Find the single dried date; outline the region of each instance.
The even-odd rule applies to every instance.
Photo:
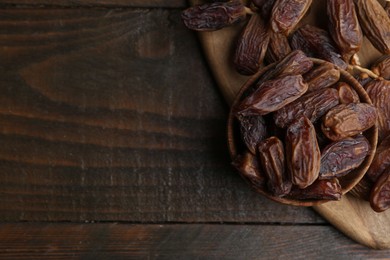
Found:
[[[267,184],[268,190],[275,196],[281,197],[289,193],[291,189],[292,185],[287,176],[286,171],[284,149],[283,144],[279,138],[273,136],[261,142],[258,146],[259,156],[262,167],[267,178],[268,179]]]
[[[264,140],[267,134],[266,123],[263,117],[261,116],[239,116],[236,118],[238,118],[240,125],[240,129],[241,135],[246,146],[249,150],[251,152],[256,155],[257,145],[263,140]]]
[[[347,137],[354,136],[374,126],[377,117],[376,110],[374,106],[366,103],[352,103],[348,104],[341,104],[333,108],[327,112],[323,119],[322,130],[329,140],[337,141]]]
[[[390,136],[387,136],[377,147],[375,155],[373,160],[366,174],[367,178],[373,182],[375,182],[378,178],[384,171],[386,168],[390,166]]]
[[[326,180],[317,180],[312,184],[305,189],[301,189],[294,187],[290,192],[289,196],[295,199],[304,200],[310,199],[329,200],[340,200],[342,195],[342,190],[341,186],[336,178],[332,179]]]
[[[234,55],[233,62],[236,69],[240,74],[247,75],[251,75],[258,71],[262,65],[263,61],[267,48],[269,40],[269,36],[268,31],[264,22],[260,15],[254,14],[250,19],[248,23],[242,32],[238,40],[236,49]]]
[[[360,166],[366,157],[370,149],[370,145],[367,139],[363,135],[359,135],[355,138],[346,138],[339,141],[334,142],[329,145],[322,151],[321,160],[321,165],[319,175],[319,179],[329,179],[343,176]]]
[[[290,33],[296,26],[306,13],[310,6],[313,0],[276,0],[272,10],[271,21],[271,27],[274,32],[278,33],[282,33],[289,36]]]
[[[377,212],[382,212],[390,208],[390,167],[388,167],[380,176],[376,182],[374,184],[371,191],[370,198],[370,205],[373,210]]]
[[[373,104],[376,108],[378,117],[377,123],[378,129],[378,141],[380,141],[390,134],[390,81],[386,80],[373,80],[365,86],[367,94],[368,94]]]
[[[245,20],[246,16],[246,12],[245,7],[240,1],[231,1],[227,2],[222,2],[208,3],[201,5],[191,7],[183,11],[181,16],[184,23],[186,27],[192,30],[201,31],[212,31],[221,29],[225,27],[233,25]]]
[[[329,63],[324,63],[313,69],[304,75],[304,80],[307,82],[308,86],[308,92],[316,91],[317,90],[331,86],[340,80],[340,73],[339,69],[335,68],[333,64]]]
[[[319,58],[330,62],[334,64],[340,68],[345,69],[348,67],[347,63],[343,60],[341,55],[335,45],[333,41],[327,31],[321,29],[308,24],[306,24],[295,31],[292,35],[290,42],[291,48],[295,50],[300,49],[304,51],[308,56]]]
[[[390,55],[385,55],[383,56],[375,62],[371,68],[372,72],[381,77],[385,79],[390,80]],[[390,2],[386,2],[389,3],[390,5]]]
[[[316,137],[315,128],[308,118],[303,116],[298,119],[287,128],[286,135],[286,159],[292,183],[302,189],[307,187],[313,183],[319,176],[320,164],[320,152]]]
[[[362,44],[363,38],[362,32],[359,23],[355,9],[355,4],[354,6],[353,0],[326,0],[327,6],[327,15],[329,19],[329,24],[328,29],[331,35],[339,50],[340,50],[344,60],[348,62],[353,55],[358,52]]]
[[[232,164],[241,174],[246,179],[255,186],[261,188],[263,188],[265,184],[265,177],[263,173],[261,171],[260,164],[257,157],[251,153],[250,152],[246,152],[242,155],[238,155],[234,160]]]
[[[348,84],[344,82],[341,82],[337,84],[337,88],[339,96],[339,99],[341,104],[358,103],[360,102],[360,99],[358,93]]]
[[[286,76],[266,81],[258,86],[258,88],[250,95],[243,100],[238,106],[236,110],[236,114],[244,116],[255,115],[265,115],[269,113],[277,110],[289,103],[295,100],[304,94],[307,90],[307,84],[303,82],[303,79],[301,75],[293,75],[291,76]]]
[[[374,47],[384,54],[390,54],[390,19],[386,12],[380,3],[376,0],[355,0],[356,5],[356,9],[358,16],[360,24],[365,35],[370,41]]]
[[[274,113],[274,119],[275,123],[278,127],[285,128],[293,121],[297,118],[301,116],[306,116],[310,121],[314,123],[321,117],[329,110],[339,104],[339,99],[337,90],[330,88],[326,88],[310,93],[304,95],[295,101],[283,107]]]
[[[280,33],[275,33],[271,31],[270,34],[270,38],[268,47],[265,58],[268,63],[272,63],[280,60],[287,56],[291,51],[291,49],[288,40],[286,36]]]

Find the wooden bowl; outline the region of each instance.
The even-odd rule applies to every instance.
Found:
[[[273,63],[262,69],[251,77],[241,88],[234,100],[230,110],[228,121],[228,144],[230,155],[233,160],[236,156],[242,152],[240,149],[245,146],[242,142],[240,138],[238,121],[234,115],[235,107],[239,104],[242,99],[242,96],[248,88],[252,86],[262,74],[269,70],[273,70],[277,63]],[[377,126],[375,125],[363,133],[369,142],[371,147],[367,156],[360,166],[346,175],[338,178],[341,186],[343,195],[350,191],[363,177],[370,165],[375,154],[377,144],[378,132]],[[266,190],[252,185],[252,187],[255,191],[268,198],[274,201],[285,204],[299,206],[312,206],[322,204],[327,202],[330,200],[298,200],[287,196],[283,197],[275,197]],[[364,89],[353,76],[346,71],[340,69],[340,80],[350,84],[358,94],[361,102],[372,104],[372,103],[368,95]],[[322,60],[311,58],[315,65],[317,65],[327,62]],[[246,177],[242,176],[245,179],[246,181]]]

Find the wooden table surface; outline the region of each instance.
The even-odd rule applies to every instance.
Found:
[[[375,251],[355,243],[330,225],[311,209],[279,205],[254,193],[230,167],[226,144],[226,121],[228,108],[216,86],[195,33],[184,28],[179,15],[188,4],[183,0],[75,0],[1,0],[0,8],[0,140],[0,258],[13,259],[68,259],[72,258],[103,259],[205,258],[228,259],[313,259],[317,258],[346,259],[389,258],[390,250]]]

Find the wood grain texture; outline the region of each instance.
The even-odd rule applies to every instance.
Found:
[[[171,8],[182,8],[187,6],[186,0],[168,0],[170,1],[162,0],[71,0],[73,1],[65,0],[33,0],[35,1],[27,0],[0,0],[0,6],[9,7],[17,6],[38,8],[57,7],[107,7],[111,8],[120,7],[134,7]]]
[[[270,202],[251,191],[230,167],[225,138],[226,130],[227,109],[212,80],[194,34],[182,26],[179,10],[155,10],[43,9],[0,9],[0,67],[2,71],[0,87],[0,220],[17,221],[81,221],[86,220],[152,222],[241,222],[324,223],[323,219],[310,210],[283,206]]]
[[[81,259],[170,259],[175,258],[186,259],[321,259],[330,257],[334,259],[386,259],[390,255],[390,250],[375,251],[354,243],[336,230],[328,226],[278,226],[262,225],[258,226],[248,225],[142,225],[116,224],[60,224],[25,224],[0,224],[0,256],[7,259]]]
[[[364,201],[355,199],[348,195],[343,200],[314,207],[317,212],[347,235],[354,239],[358,242],[371,247],[381,249],[386,248],[390,248],[390,211],[383,212],[379,214],[370,209],[369,205]],[[220,89],[229,104],[233,101],[241,86],[248,80],[232,70],[232,64],[228,62],[230,56],[234,47],[235,36],[239,33],[240,27],[236,26],[220,30],[215,32],[198,33],[209,62],[213,69],[213,73],[218,83]],[[304,19],[302,23],[310,23],[314,20],[320,23],[327,20],[324,16],[323,9],[325,1],[316,1],[312,6],[309,15]],[[367,66],[374,60],[378,58],[378,52],[373,50],[372,45],[366,43],[358,54],[361,59],[362,66]],[[203,1],[193,0],[191,4],[198,4]]]

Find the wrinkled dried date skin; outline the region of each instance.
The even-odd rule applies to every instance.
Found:
[[[248,117],[241,116],[236,117],[238,118],[240,125],[240,132],[246,146],[249,150],[251,153],[256,154],[257,146],[262,140],[264,140],[267,134],[267,130],[265,121],[263,117],[261,116],[246,116]]]
[[[377,111],[378,141],[384,140],[383,139],[390,134],[390,81],[384,80],[373,80],[365,86],[367,94],[368,94],[374,106],[376,107]]]
[[[261,188],[263,188],[265,183],[265,177],[263,173],[261,171],[260,164],[256,156],[250,153],[251,152],[247,152],[242,155],[237,156],[232,163],[232,164],[241,174],[244,177],[249,181],[255,186]]]
[[[320,152],[316,137],[315,129],[310,120],[305,117],[301,117],[295,121],[287,128],[286,137],[286,159],[292,183],[302,189],[307,187],[313,183],[318,178],[320,167]]]
[[[245,6],[239,1],[230,1],[228,2],[223,2],[207,3],[202,5],[196,6],[191,7],[183,11],[181,16],[183,21],[187,28],[198,31],[209,31],[218,30],[231,25],[236,24],[246,19],[246,15]]]
[[[385,10],[388,16],[390,17],[390,2],[386,1],[385,8]]]
[[[264,19],[264,20],[268,21],[270,17],[272,9],[276,0],[252,0],[251,2],[259,9],[258,11],[260,14]]]
[[[375,183],[372,189],[370,197],[370,205],[373,210],[377,212],[382,212],[390,208],[390,168],[387,168],[381,175]]]
[[[336,177],[340,177],[345,175],[350,172],[350,171],[359,167],[366,157],[369,151],[370,147],[368,140],[362,135],[359,135],[355,138],[346,138],[339,141],[334,142],[329,145],[322,151],[321,160],[321,164],[319,176],[319,179],[330,179]]]
[[[307,90],[307,84],[303,82],[303,79],[301,75],[293,75],[291,76],[286,76],[267,81],[258,86],[258,89],[253,93],[242,101],[239,105],[236,110],[236,114],[245,116],[252,115],[265,115],[269,113],[277,110],[289,103],[295,100],[304,94]]]
[[[389,165],[390,167],[390,136],[387,136],[377,147],[375,155],[373,160],[366,174],[367,178],[373,182],[375,182],[378,178],[385,170]]]
[[[275,33],[271,31],[270,34],[270,39],[268,47],[265,58],[269,64],[280,60],[287,56],[291,51],[291,50],[287,37],[284,35],[279,33]]]
[[[310,70],[313,66],[313,62],[305,54],[305,53],[300,50],[295,50],[290,53],[285,57],[277,64],[273,70],[269,70],[259,77],[258,84],[265,81],[273,78],[278,77],[289,75],[295,75],[304,74]]]
[[[355,0],[356,5],[356,9],[358,16],[360,24],[365,35],[370,41],[374,47],[384,54],[390,54],[390,19],[386,12],[380,3],[376,0]]]
[[[275,196],[283,196],[289,193],[293,184],[289,180],[286,172],[285,159],[283,143],[276,137],[273,136],[261,142],[258,147],[260,161],[265,174],[268,180],[267,183],[268,190]]]
[[[339,69],[336,69],[333,64],[329,63],[324,63],[313,69],[304,75],[304,80],[307,82],[308,86],[308,92],[316,91],[317,90],[331,86],[337,82],[340,78],[340,73]]]
[[[364,87],[365,87],[365,85],[373,80],[367,73],[360,73],[360,74],[355,76],[355,78],[359,83],[360,84]]]
[[[358,93],[348,84],[344,82],[341,82],[337,84],[337,88],[339,96],[339,99],[341,104],[358,103],[360,102],[360,99]]]
[[[375,63],[371,68],[372,71],[379,76],[384,78],[385,79],[389,80],[390,78],[390,55],[385,55],[383,56],[375,62]],[[389,1],[388,3],[390,3]]]
[[[262,65],[263,61],[267,48],[269,40],[269,36],[268,31],[265,24],[260,15],[254,14],[250,19],[248,23],[241,34],[238,40],[236,49],[234,55],[233,61],[235,67],[238,72],[244,75],[251,75],[258,71]]]
[[[374,106],[369,104],[363,103],[352,103],[348,104],[341,104],[333,108],[327,112],[323,119],[322,130],[329,139],[333,141],[337,141],[347,137],[354,136],[370,128],[375,125],[376,119],[376,110]]]
[[[274,113],[274,119],[275,123],[278,127],[285,128],[293,121],[297,118],[301,116],[305,116],[313,123],[325,114],[329,110],[339,104],[339,99],[337,90],[330,88],[326,88],[328,89],[323,89],[304,95],[295,101],[283,107]]]
[[[332,200],[340,200],[342,195],[342,190],[341,186],[336,178],[328,180],[317,180],[311,185],[304,189],[300,189],[295,187],[291,190],[290,196],[293,198],[302,200],[309,199]]]
[[[328,29],[332,37],[338,48],[341,52],[344,60],[348,62],[352,56],[359,50],[362,44],[363,38],[362,32],[359,23],[355,9],[354,5],[353,0],[326,0],[327,6],[327,15],[329,20],[329,24]]]
[[[349,66],[343,60],[341,55],[338,50],[337,50],[333,41],[330,37],[327,31],[321,29],[307,24],[298,29],[293,33],[291,38],[290,43],[291,48],[295,50],[300,49],[304,51],[308,56],[319,58],[330,62],[343,69],[345,69]]]
[[[274,32],[278,33],[282,33],[289,36],[290,33],[304,16],[309,8],[313,0],[276,0],[272,10],[271,21],[271,27]]]

